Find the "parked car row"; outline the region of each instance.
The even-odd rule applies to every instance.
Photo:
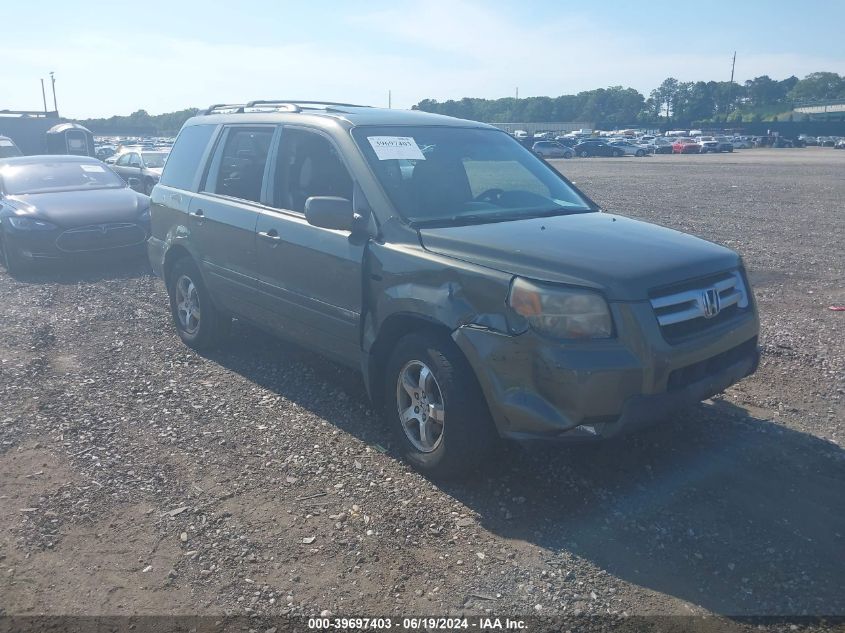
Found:
[[[499,439],[573,441],[608,439],[668,417],[675,409],[713,396],[756,370],[759,361],[757,309],[740,256],[727,248],[673,230],[605,212],[561,174],[495,127],[421,112],[282,101],[213,107],[185,123],[150,198],[132,190],[105,164],[93,158],[48,156],[0,159],[0,241],[4,264],[12,273],[33,262],[97,250],[132,248],[145,242],[153,271],[164,280],[175,331],[186,345],[202,350],[219,344],[237,316],[361,372],[374,409],[383,412],[399,452],[419,470],[436,477],[466,473],[490,458]],[[575,144],[587,151],[637,152],[639,147],[599,140]]]

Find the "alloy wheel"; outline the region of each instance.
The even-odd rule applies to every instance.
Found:
[[[434,452],[442,443],[445,418],[445,408],[442,393],[434,375],[426,364],[420,361],[412,360],[405,364],[398,376],[396,392],[397,411],[406,437],[417,450],[426,453]]]
[[[182,275],[177,280],[175,288],[176,309],[180,327],[187,333],[193,335],[198,331],[200,326],[201,310],[199,296],[194,282],[186,275]]]

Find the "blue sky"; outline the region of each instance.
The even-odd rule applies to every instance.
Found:
[[[520,96],[556,95],[612,85],[632,86],[646,94],[668,75],[683,80],[729,79],[731,54],[737,50],[737,81],[765,73],[777,79],[822,70],[845,73],[845,0],[671,2],[667,0],[640,1],[494,0],[339,1],[233,0],[90,0],[83,2],[3,2],[2,70],[0,74],[0,109],[40,109],[40,78],[55,70],[59,109],[64,116],[81,117],[127,114],[142,107],[153,114],[217,102],[269,98],[325,99],[387,106],[387,91],[392,90],[394,107],[409,107],[423,98],[511,97],[518,85]]]

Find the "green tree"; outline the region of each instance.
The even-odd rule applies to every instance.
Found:
[[[818,100],[835,99],[845,97],[845,79],[837,73],[831,72],[816,72],[808,75],[803,79],[797,82],[788,95],[790,99],[799,101],[804,100]]]

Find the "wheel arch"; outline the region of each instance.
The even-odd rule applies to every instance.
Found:
[[[162,269],[162,277],[166,285],[169,286],[170,280],[170,275],[174,265],[177,261],[186,257],[192,259],[196,263],[191,252],[183,245],[177,244],[170,247],[167,251],[164,258]]]
[[[383,395],[381,387],[383,383],[386,366],[392,351],[400,339],[411,333],[430,332],[451,338],[452,329],[444,323],[426,315],[406,313],[396,313],[387,317],[380,327],[366,357],[365,377],[368,391],[373,406],[380,410],[383,404]]]

